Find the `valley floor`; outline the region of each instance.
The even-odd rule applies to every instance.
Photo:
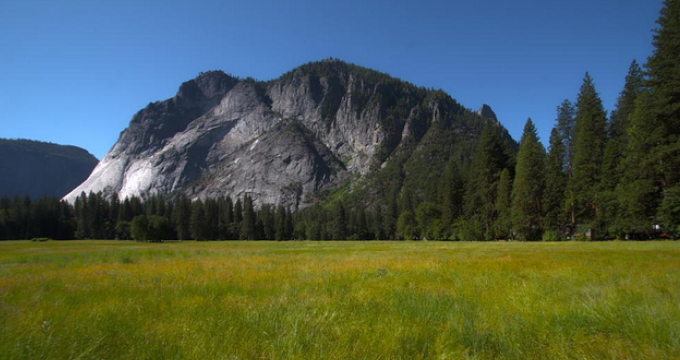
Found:
[[[376,242],[179,242],[155,244],[120,241],[17,242],[0,242],[0,359],[461,359],[531,359],[612,358],[649,359],[680,358],[680,242],[564,242],[560,243]]]

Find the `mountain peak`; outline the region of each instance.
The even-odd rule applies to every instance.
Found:
[[[183,84],[175,97],[151,105],[137,113],[118,141],[85,182],[64,198],[72,202],[82,192],[103,192],[106,197],[117,193],[120,198],[135,196],[146,198],[155,194],[174,196],[182,194],[194,199],[224,197],[241,198],[248,195],[256,205],[279,204],[292,210],[301,209],[322,201],[337,187],[363,179],[379,179],[369,176],[382,170],[392,171],[389,165],[409,167],[408,159],[413,158],[414,167],[425,163],[435,168],[431,171],[412,170],[414,184],[429,180],[416,176],[429,176],[444,168],[451,154],[434,149],[452,148],[451,153],[466,151],[458,146],[479,135],[478,118],[447,95],[402,81],[387,74],[335,59],[306,63],[271,81],[263,82],[235,78],[220,71],[205,72]],[[434,161],[430,153],[438,154]]]
[[[489,105],[485,104],[484,104],[478,109],[477,113],[480,117],[493,120],[497,122],[499,120],[498,119],[495,113]]]

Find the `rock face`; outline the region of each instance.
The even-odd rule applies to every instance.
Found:
[[[34,199],[44,196],[61,198],[85,180],[97,164],[98,160],[86,150],[73,146],[67,146],[28,140],[12,140],[0,139],[0,192],[0,196],[23,196],[27,195]]]
[[[485,104],[477,111],[477,114],[481,117],[486,119],[490,119],[495,121],[498,122],[498,119],[495,113],[491,108],[489,105]]]
[[[439,119],[441,103],[431,92],[377,72],[335,60],[306,64],[270,82],[237,79],[219,71],[201,73],[197,78],[182,84],[174,98],[150,104],[133,117],[128,128],[122,132],[118,141],[94,170],[89,178],[64,198],[72,203],[81,192],[102,191],[106,196],[117,192],[120,198],[134,196],[144,198],[156,194],[184,194],[194,199],[227,195],[237,199],[248,194],[256,204],[281,204],[292,210],[301,209],[317,202],[334,187],[359,179],[381,168],[405,138],[422,137],[431,125]]]

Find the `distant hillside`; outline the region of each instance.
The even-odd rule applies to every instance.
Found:
[[[98,162],[94,156],[82,148],[22,139],[18,140],[0,139],[0,192],[0,196],[23,196],[28,195],[33,198],[44,196],[62,197],[86,179]]]

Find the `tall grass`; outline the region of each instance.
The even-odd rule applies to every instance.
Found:
[[[124,242],[0,243],[0,359],[496,359],[563,359],[582,358],[647,359],[680,358],[680,242],[542,243],[300,242],[251,242],[144,244]]]

